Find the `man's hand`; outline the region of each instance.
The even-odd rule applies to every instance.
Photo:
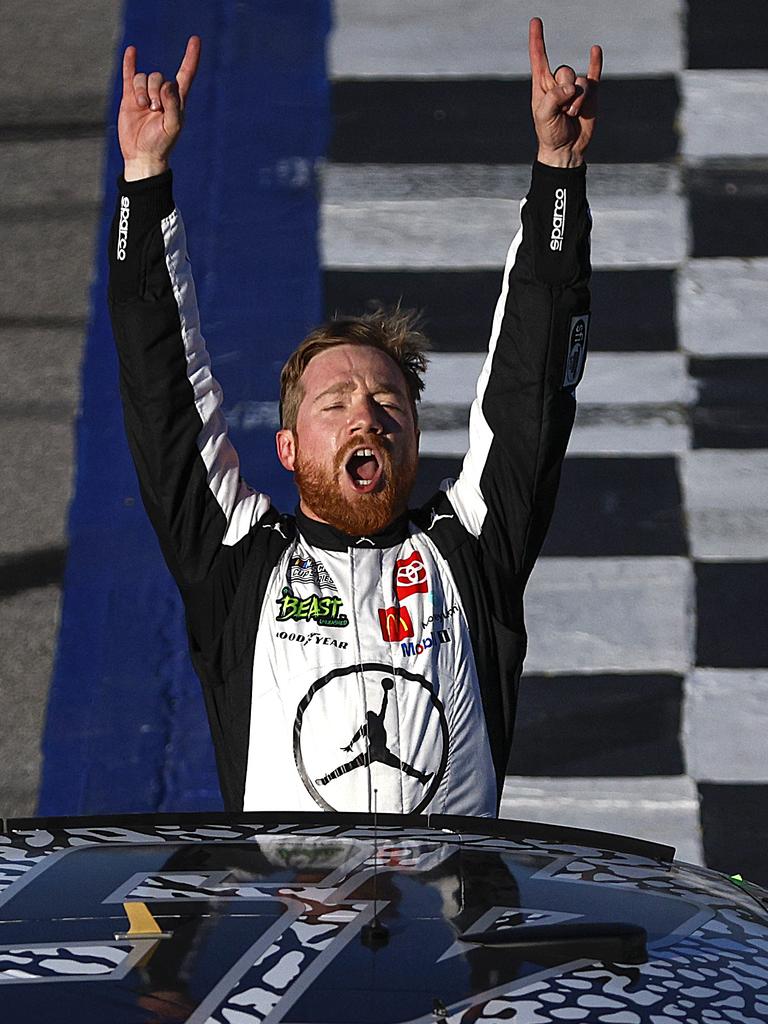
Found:
[[[542,163],[560,167],[577,167],[583,163],[583,155],[593,135],[597,104],[597,94],[603,60],[601,46],[591,46],[587,76],[577,76],[571,67],[562,65],[552,74],[546,52],[541,18],[532,18],[529,28],[529,51],[532,79],[532,111],[539,147],[537,159]]]
[[[201,45],[199,37],[193,35],[188,41],[185,53],[174,81],[166,81],[161,73],[156,71],[149,74],[136,72],[136,47],[126,47],[123,63],[123,92],[118,118],[118,137],[125,164],[124,176],[127,181],[136,180],[158,174],[167,169],[169,154],[181,131],[186,98],[198,67]]]

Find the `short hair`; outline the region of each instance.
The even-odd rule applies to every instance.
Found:
[[[304,371],[313,357],[327,349],[346,344],[373,347],[388,354],[401,370],[406,381],[415,419],[418,418],[416,405],[424,388],[423,376],[427,365],[426,352],[430,344],[421,329],[421,317],[416,311],[403,309],[398,306],[391,309],[379,308],[360,316],[337,317],[319,326],[303,339],[282,368],[280,379],[280,427],[295,430],[300,405],[304,395],[301,379]]]

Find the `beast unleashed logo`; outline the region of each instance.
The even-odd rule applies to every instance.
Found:
[[[281,597],[277,599],[278,609],[277,621],[312,621],[322,626],[331,627],[345,627],[350,623],[347,615],[341,611],[342,605],[342,599],[338,597],[319,594],[312,594],[306,597],[298,597],[291,593],[288,588],[284,588]]]

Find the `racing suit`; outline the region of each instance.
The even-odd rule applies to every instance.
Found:
[[[202,683],[224,801],[229,810],[371,810],[492,816],[497,812],[510,747],[518,684],[526,646],[522,597],[549,523],[575,409],[574,389],[583,371],[589,313],[589,214],[585,194],[585,169],[556,169],[536,163],[529,194],[521,205],[522,228],[509,249],[487,356],[470,413],[470,446],[457,481],[447,480],[430,500],[371,537],[350,537],[301,513],[281,515],[266,495],[246,485],[226,429],[220,388],[213,376],[200,327],[182,220],[172,198],[171,172],[128,184],[122,179],[110,241],[110,306],[118,353],[126,430],[144,502],[185,605],[191,658]]]

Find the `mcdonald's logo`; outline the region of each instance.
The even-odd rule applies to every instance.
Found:
[[[407,608],[394,606],[386,609],[379,609],[378,613],[382,636],[385,641],[392,642],[400,642],[415,635],[412,620]]]

